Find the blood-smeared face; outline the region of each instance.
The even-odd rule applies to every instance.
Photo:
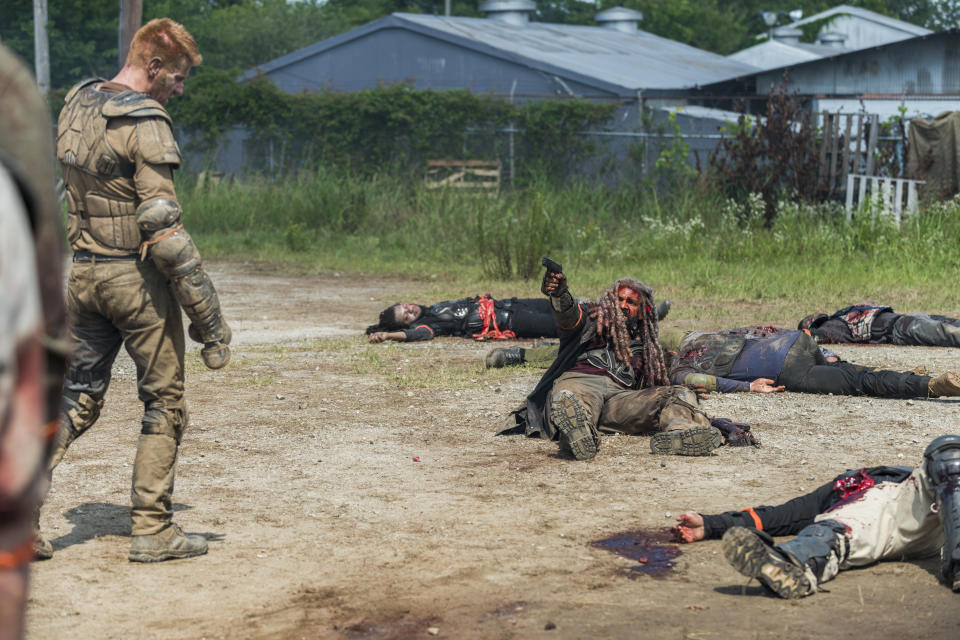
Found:
[[[640,294],[636,291],[626,286],[623,286],[618,289],[617,296],[617,304],[626,317],[632,320],[637,318],[640,312],[641,300]]]
[[[420,316],[421,312],[419,305],[411,303],[402,303],[394,306],[394,314],[396,322],[402,326],[408,326],[411,324]]]

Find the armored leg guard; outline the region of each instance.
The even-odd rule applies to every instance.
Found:
[[[756,578],[768,589],[782,598],[791,599],[804,597],[815,592],[816,585],[810,582],[807,571],[798,563],[774,546],[771,538],[764,533],[742,527],[734,527],[726,531],[722,539],[722,549],[727,560],[741,574],[751,578]]]
[[[937,506],[944,532],[944,544],[941,550],[941,574],[946,584],[956,592],[960,592],[960,435],[944,435],[935,439],[929,444],[924,453],[926,473],[933,485],[937,501]]]
[[[137,208],[137,223],[148,238],[141,251],[149,251],[150,256],[159,270],[170,279],[174,295],[191,322],[188,333],[192,339],[205,345],[201,353],[205,363],[210,369],[219,369],[226,365],[230,356],[228,345],[231,339],[231,331],[223,319],[218,297],[212,282],[202,266],[200,256],[190,236],[179,223],[180,209],[178,203],[160,198],[146,201]]]
[[[594,458],[598,451],[600,442],[599,435],[585,408],[578,398],[572,392],[564,390],[555,394],[552,399],[551,414],[551,419],[560,434],[561,448],[566,449],[578,460],[586,460]]]
[[[513,366],[523,364],[525,357],[525,349],[520,347],[511,347],[509,348],[497,348],[490,351],[485,358],[485,364],[486,368],[501,368],[507,366]]]

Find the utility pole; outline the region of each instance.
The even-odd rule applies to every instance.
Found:
[[[451,15],[451,0],[445,0],[444,5],[445,11],[444,15],[448,17]]]
[[[35,56],[35,73],[37,84],[42,95],[46,96],[50,88],[49,47],[47,29],[47,0],[33,0],[34,16]]]
[[[142,19],[142,0],[120,0],[120,5],[118,39],[118,69],[124,66],[131,42],[134,35],[141,25]]]

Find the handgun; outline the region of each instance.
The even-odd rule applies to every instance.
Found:
[[[545,256],[542,259],[542,264],[547,270],[547,271],[559,274],[562,274],[562,265]]]

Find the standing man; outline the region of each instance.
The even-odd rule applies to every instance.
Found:
[[[666,368],[658,341],[659,328],[650,288],[634,278],[623,278],[615,282],[597,303],[579,304],[569,292],[564,274],[548,271],[543,278],[542,291],[549,296],[561,341],[557,357],[516,415],[528,435],[536,433],[548,438],[559,437],[561,448],[580,460],[594,458],[600,446],[599,433],[651,434],[651,452],[685,455],[705,455],[722,444],[723,436],[711,423],[709,417],[697,407],[697,397],[694,391],[684,386],[669,386]]]
[[[208,550],[204,537],[184,534],[172,521],[171,502],[177,452],[188,418],[184,395],[184,339],[180,307],[190,319],[189,337],[204,344],[201,354],[206,365],[216,370],[229,361],[230,330],[222,318],[218,298],[191,239],[182,226],[172,175],[182,159],[164,106],[172,96],[180,95],[191,68],[202,60],[194,40],[182,25],[166,18],[149,21],[134,36],[124,68],[111,80],[89,79],[70,90],[58,120],[57,155],[62,165],[68,212],[68,239],[75,254],[68,282],[67,302],[75,348],[64,386],[62,426],[51,458],[50,471],[59,463],[71,442],[89,429],[98,419],[110,379],[112,365],[122,343],[136,364],[139,396],[145,406],[132,479],[132,539],[130,561],[151,562],[202,555]],[[35,555],[50,558],[52,547],[38,535]]]

